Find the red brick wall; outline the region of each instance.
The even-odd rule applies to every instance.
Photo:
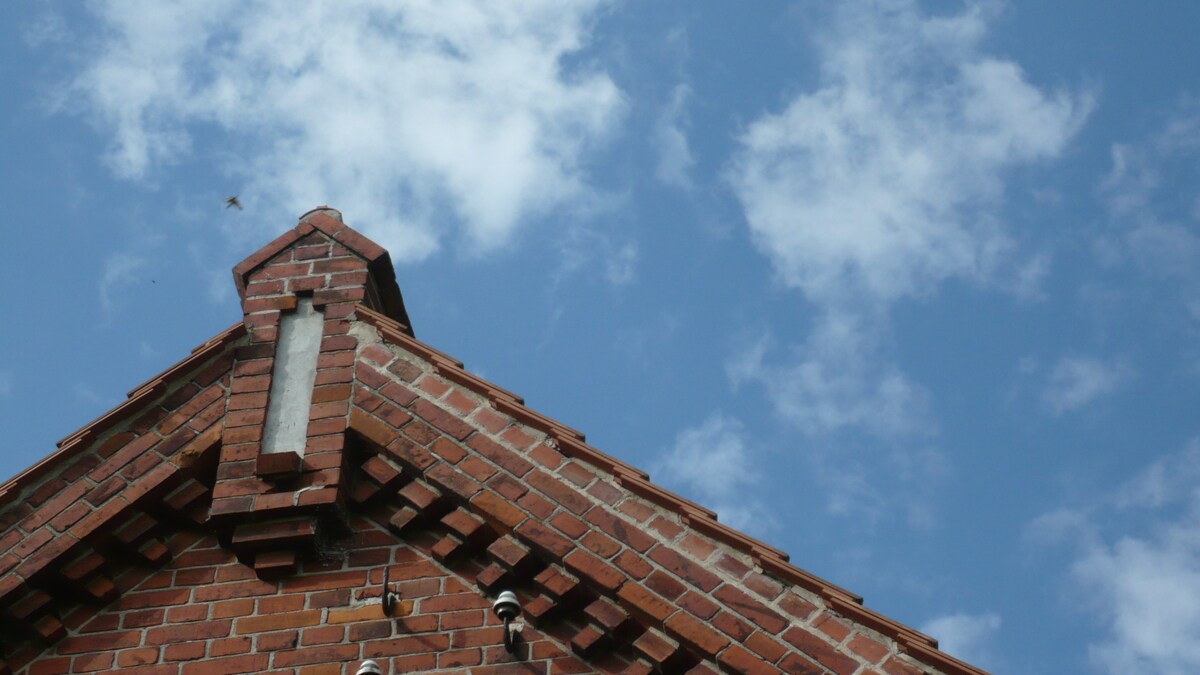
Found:
[[[304,564],[299,574],[276,581],[263,581],[212,537],[186,533],[167,540],[174,559],[160,570],[131,567],[116,578],[124,594],[110,606],[99,610],[77,609],[66,618],[70,632],[19,672],[40,675],[118,670],[133,674],[294,673],[306,675],[354,673],[363,658],[373,658],[396,673],[440,671],[471,667],[472,672],[593,672],[559,643],[528,625],[522,634],[520,663],[504,651],[501,626],[490,610],[491,601],[476,589],[472,578],[482,566],[468,559],[450,569],[429,558],[434,539],[417,533],[408,544],[364,516],[352,517],[353,532],[330,544],[327,561]],[[379,599],[383,567],[390,563],[390,576],[401,597],[392,617],[385,617]],[[624,660],[602,657],[608,672],[623,672]]]

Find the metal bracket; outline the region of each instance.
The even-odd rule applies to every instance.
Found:
[[[516,633],[520,632],[524,624],[512,624],[510,619],[506,617],[504,620],[504,646],[507,652],[515,656],[517,654],[516,639]]]
[[[381,599],[382,608],[385,616],[391,616],[395,608],[400,595],[399,590],[393,590],[391,586],[389,577],[390,567],[385,566],[383,576]]]

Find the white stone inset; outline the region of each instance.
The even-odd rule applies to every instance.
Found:
[[[267,453],[294,451],[303,456],[306,443],[310,409],[324,324],[323,314],[313,308],[312,298],[299,298],[296,311],[283,314],[281,319],[263,439],[262,452]]]

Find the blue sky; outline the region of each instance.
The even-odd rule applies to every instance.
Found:
[[[0,359],[0,474],[12,475],[53,450],[54,442],[121,401],[125,393],[240,317],[229,268],[320,203],[341,208],[348,223],[390,249],[417,335],[676,490],[718,511],[723,519],[790,552],[798,565],[864,595],[869,606],[941,638],[945,650],[1001,673],[1200,672],[1200,272],[1200,94],[1195,3],[1002,2],[530,2],[386,2],[8,3],[0,43],[4,296]],[[245,211],[222,208],[237,193]]]

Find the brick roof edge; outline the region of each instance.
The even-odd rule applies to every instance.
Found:
[[[642,498],[679,515],[683,525],[750,556],[768,574],[820,596],[838,613],[895,640],[901,650],[923,663],[949,673],[978,674],[985,672],[939,651],[936,640],[864,606],[861,597],[788,563],[788,554],[719,522],[714,512],[649,482],[648,474],[587,444],[584,434],[527,407],[521,397],[467,371],[461,362],[413,338],[401,300],[399,313],[385,305],[380,312],[360,304],[354,307],[354,318],[375,327],[382,338],[428,361],[438,374],[486,398],[498,410],[552,437],[562,453],[608,472],[615,482]],[[198,346],[184,359],[130,391],[126,401],[59,442],[58,450],[0,486],[0,506],[13,501],[29,485],[56,471],[99,440],[105,432],[122,423],[163,396],[178,378],[187,375],[224,352],[247,333],[241,321]],[[387,279],[399,299],[399,291],[387,252],[352,230],[322,207],[304,215],[298,225],[239,264],[233,271],[241,294],[248,274],[299,238],[318,230],[366,260],[374,276],[376,266],[387,267],[376,280]],[[195,442],[205,446],[214,442],[206,434]]]
[[[5,506],[17,497],[23,489],[50,473],[80,453],[88,449],[99,436],[141,410],[143,406],[162,395],[176,378],[187,373],[222,352],[230,345],[246,334],[245,325],[240,321],[192,349],[190,354],[129,392],[126,400],[57,442],[57,449],[29,468],[19,473],[0,485],[0,507]]]

